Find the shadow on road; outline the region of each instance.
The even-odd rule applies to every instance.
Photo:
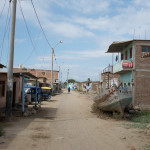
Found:
[[[24,131],[25,130],[29,131],[29,135],[25,135],[30,137],[30,129],[32,133],[34,129],[35,128],[30,128],[31,125],[29,124],[34,123],[34,124],[39,121],[42,122],[54,120],[57,112],[57,108],[54,108],[49,105],[50,103],[50,102],[44,102],[44,104],[42,108],[35,114],[29,117],[12,117],[12,121],[10,122],[1,121],[0,124],[4,129],[5,133],[3,137],[0,137],[0,149],[7,149],[9,145],[16,137],[20,133]],[[51,102],[51,104],[56,102],[58,100],[54,100],[52,101]],[[47,103],[47,105],[45,104]],[[20,112],[21,114],[21,111]]]

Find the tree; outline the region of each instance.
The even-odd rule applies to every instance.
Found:
[[[91,81],[89,77],[87,80],[89,83]]]
[[[74,79],[68,79],[68,83],[76,83],[76,80]]]
[[[87,85],[89,86],[90,81],[91,81],[89,77],[87,80]]]

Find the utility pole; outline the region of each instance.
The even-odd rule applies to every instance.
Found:
[[[60,77],[60,65],[59,68],[59,84],[61,82]]]
[[[6,101],[6,120],[8,120],[8,122],[11,118],[12,112],[12,107],[13,91],[13,70],[14,54],[14,44],[15,34],[15,30],[16,14],[16,6],[17,0],[13,0],[9,2],[12,2],[12,11],[11,22],[10,33],[9,48],[8,66],[7,81],[7,86]]]
[[[51,75],[51,82],[52,94],[53,96],[53,59],[54,49],[57,45],[61,43],[63,43],[63,41],[59,41],[55,46],[53,49],[52,47],[52,62]]]
[[[51,75],[51,82],[52,94],[53,96],[53,57],[54,49],[52,47],[52,62]]]
[[[62,71],[61,73],[61,84],[62,82]]]
[[[68,87],[68,80],[69,70],[68,68],[67,75],[67,89]]]

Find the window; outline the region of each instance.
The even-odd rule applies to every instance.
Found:
[[[142,52],[150,52],[150,46],[142,46]]]
[[[122,53],[121,56],[121,60],[123,60],[124,55]]]
[[[132,48],[130,48],[130,58],[132,58]]]
[[[5,95],[5,81],[0,81],[0,97],[4,97]]]
[[[125,55],[125,60],[127,60],[128,56],[127,58],[128,52],[126,50]]]
[[[42,72],[43,75],[45,75],[45,72]]]

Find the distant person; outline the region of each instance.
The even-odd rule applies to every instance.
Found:
[[[124,86],[123,90],[124,88],[124,93],[128,93],[127,88],[126,82],[125,84],[124,82]]]
[[[123,87],[122,88],[122,84],[121,82],[119,89],[120,93],[122,93]]]
[[[132,89],[130,85],[130,83],[129,81],[127,88],[128,93],[131,93],[132,91]]]
[[[70,87],[68,87],[68,93],[70,93]]]

